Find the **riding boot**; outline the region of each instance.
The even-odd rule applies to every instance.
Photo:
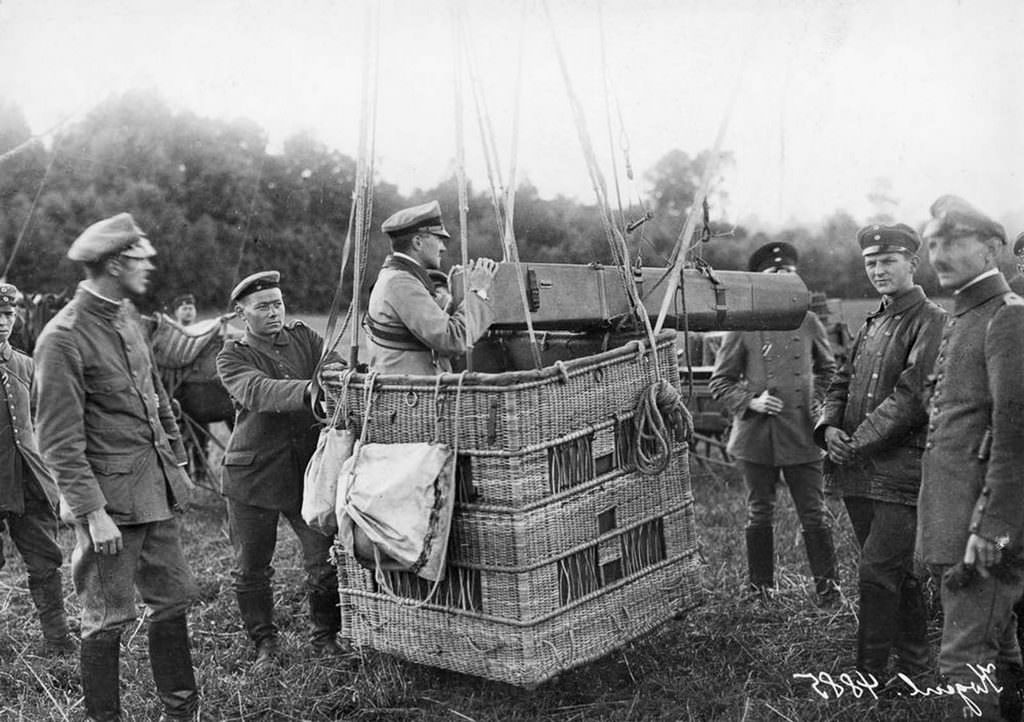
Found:
[[[80,655],[80,667],[85,710],[88,719],[98,722],[112,722],[120,720],[119,672],[120,630],[99,632],[82,640]]]
[[[28,584],[31,596],[35,605],[43,634],[47,651],[57,655],[69,654],[75,650],[75,643],[69,632],[64,606],[62,584],[59,570],[42,579],[30,578]]]
[[[875,676],[876,680],[882,683],[886,682],[888,662],[896,630],[898,609],[900,605],[900,599],[897,594],[873,584],[861,584],[859,588],[860,596],[858,616],[856,667],[858,671]]]
[[[186,616],[183,614],[168,620],[150,622],[148,630],[149,653],[154,682],[164,709],[164,718],[171,720],[192,719],[198,704],[198,694],[191,657]]]
[[[340,654],[346,651],[339,645],[336,637],[341,627],[341,623],[338,591],[331,592],[311,591],[308,596],[310,615],[313,628],[311,636],[311,643],[314,649],[322,655]]]
[[[809,565],[814,579],[817,605],[824,607],[833,605],[840,600],[840,592],[837,565],[831,531],[828,527],[822,527],[817,529],[805,530],[803,534]]]
[[[928,612],[921,584],[917,578],[908,574],[901,585],[893,642],[896,655],[896,671],[912,677],[931,671],[930,650],[927,638],[927,626]]]
[[[772,527],[751,527],[746,529],[746,539],[749,581],[750,589],[763,597],[766,601],[770,598],[774,584],[774,556],[773,533]]]
[[[240,613],[247,633],[251,640],[258,645],[265,639],[277,636],[277,629],[273,621],[273,594],[270,588],[248,591],[236,591],[236,596]]]

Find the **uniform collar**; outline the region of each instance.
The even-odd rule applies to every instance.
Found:
[[[888,303],[882,302],[879,307],[870,317],[875,317],[884,314],[896,315],[905,311],[925,299],[925,295],[923,290],[920,286],[915,284],[914,286],[898,295],[891,297]]]
[[[12,348],[9,342],[4,342],[0,348],[0,362],[6,362],[10,360],[13,354]]]
[[[286,325],[272,337],[258,336],[252,333],[246,327],[245,336],[246,341],[251,345],[274,346],[288,346],[291,342],[290,334],[286,333],[288,326]]]
[[[83,282],[79,284],[76,292],[75,299],[82,308],[105,318],[114,319],[120,315],[126,306],[126,301],[117,301],[104,296],[96,292]]]
[[[998,270],[994,273],[990,274],[986,272],[962,287],[954,296],[954,306],[953,315],[959,316],[996,296],[1002,295],[1011,291],[1004,276]]]

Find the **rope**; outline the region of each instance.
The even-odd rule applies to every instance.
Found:
[[[58,154],[58,148],[60,141],[59,137],[55,142],[51,157],[47,164],[42,178],[31,203],[25,220],[20,230],[0,279],[6,280],[18,251],[32,219],[36,207],[47,180]]]
[[[232,287],[240,281],[241,269],[243,262],[244,254],[254,209],[259,193],[264,162],[262,159],[258,167],[255,181],[247,212],[245,225],[242,231],[237,260],[231,285]]]
[[[461,255],[461,264],[464,271],[463,295],[468,296],[469,291],[468,282],[470,269],[468,247],[468,202],[467,181],[465,169],[464,118],[463,95],[463,59],[460,50],[464,44],[464,29],[458,21],[458,9],[457,0],[453,0],[452,10],[454,18],[455,37],[453,58],[454,64],[454,88],[456,161],[455,166],[458,191],[458,206]],[[466,369],[471,371],[473,367],[472,358],[475,331],[472,316],[468,313],[465,318],[466,334]]]
[[[678,391],[666,380],[660,379],[647,387],[639,398],[634,410],[633,423],[634,436],[631,452],[631,462],[641,474],[650,475],[661,473],[667,467],[671,457],[672,440],[689,441],[693,431],[693,420]]]

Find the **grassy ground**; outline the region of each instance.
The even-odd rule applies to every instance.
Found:
[[[275,591],[287,662],[277,673],[254,675],[249,669],[253,653],[242,631],[230,587],[230,551],[222,502],[217,496],[203,491],[198,507],[185,519],[185,545],[202,590],[202,599],[191,615],[194,655],[203,696],[202,719],[221,720],[753,720],[934,720],[932,702],[918,698],[876,702],[846,694],[826,701],[815,695],[808,680],[794,679],[793,674],[851,671],[855,629],[854,599],[829,612],[816,609],[809,598],[805,559],[796,519],[787,498],[780,508],[777,530],[780,596],[770,609],[752,605],[739,598],[746,567],[741,531],[744,509],[742,485],[731,468],[710,472],[696,467],[693,480],[704,559],[703,582],[706,598],[704,606],[597,662],[566,673],[532,691],[411,664],[366,650],[352,659],[327,664],[309,657],[305,649],[306,619],[300,584],[297,548],[290,533],[282,527],[276,566]],[[40,656],[40,633],[34,620],[20,560],[6,544],[6,569],[0,572],[0,720],[57,720],[82,718],[77,660],[53,660]],[[146,657],[146,636],[141,623],[126,634],[122,666],[123,702],[132,719],[151,719],[158,714]],[[844,516],[835,518],[845,594],[855,595],[853,537]],[[78,608],[69,588],[66,605],[74,614]],[[61,542],[69,552],[72,538],[65,530]]]

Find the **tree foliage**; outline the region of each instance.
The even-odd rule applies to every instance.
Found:
[[[355,159],[329,147],[307,132],[286,139],[279,153],[268,152],[266,132],[250,120],[221,121],[172,110],[156,93],[135,91],[109,99],[55,137],[49,148],[36,141],[4,160],[0,181],[0,263],[14,258],[7,277],[28,292],[57,291],[71,288],[80,279],[80,270],[64,256],[73,239],[89,224],[114,213],[128,210],[151,236],[159,252],[152,288],[139,305],[152,310],[184,290],[192,291],[203,308],[221,308],[237,279],[259,269],[276,268],[283,273],[291,306],[297,310],[325,311],[335,292],[352,203],[356,166]],[[801,272],[811,288],[842,296],[871,295],[854,240],[858,222],[839,210],[817,231],[797,226],[769,236],[715,223],[715,212],[725,199],[719,192],[710,197],[710,242],[699,244],[697,252],[719,269],[744,269],[748,255],[761,243],[786,239],[802,252]],[[528,181],[516,190],[515,231],[521,260],[532,262],[608,263],[612,258],[597,208],[563,196],[545,200]],[[632,255],[648,266],[666,263],[705,173],[711,153],[690,154],[678,149],[667,152],[645,176],[650,190],[644,201],[653,218],[628,235]],[[455,237],[448,255],[452,263],[458,262],[458,189],[454,179],[403,196],[394,185],[379,178],[375,179],[372,229],[362,291],[365,295],[389,244],[378,228],[384,218],[403,206],[438,198]],[[471,255],[501,256],[500,236],[490,197],[469,187],[467,230]],[[31,139],[30,129],[19,108],[0,101],[0,154]],[[891,203],[891,190],[881,178],[870,191],[880,220]]]

